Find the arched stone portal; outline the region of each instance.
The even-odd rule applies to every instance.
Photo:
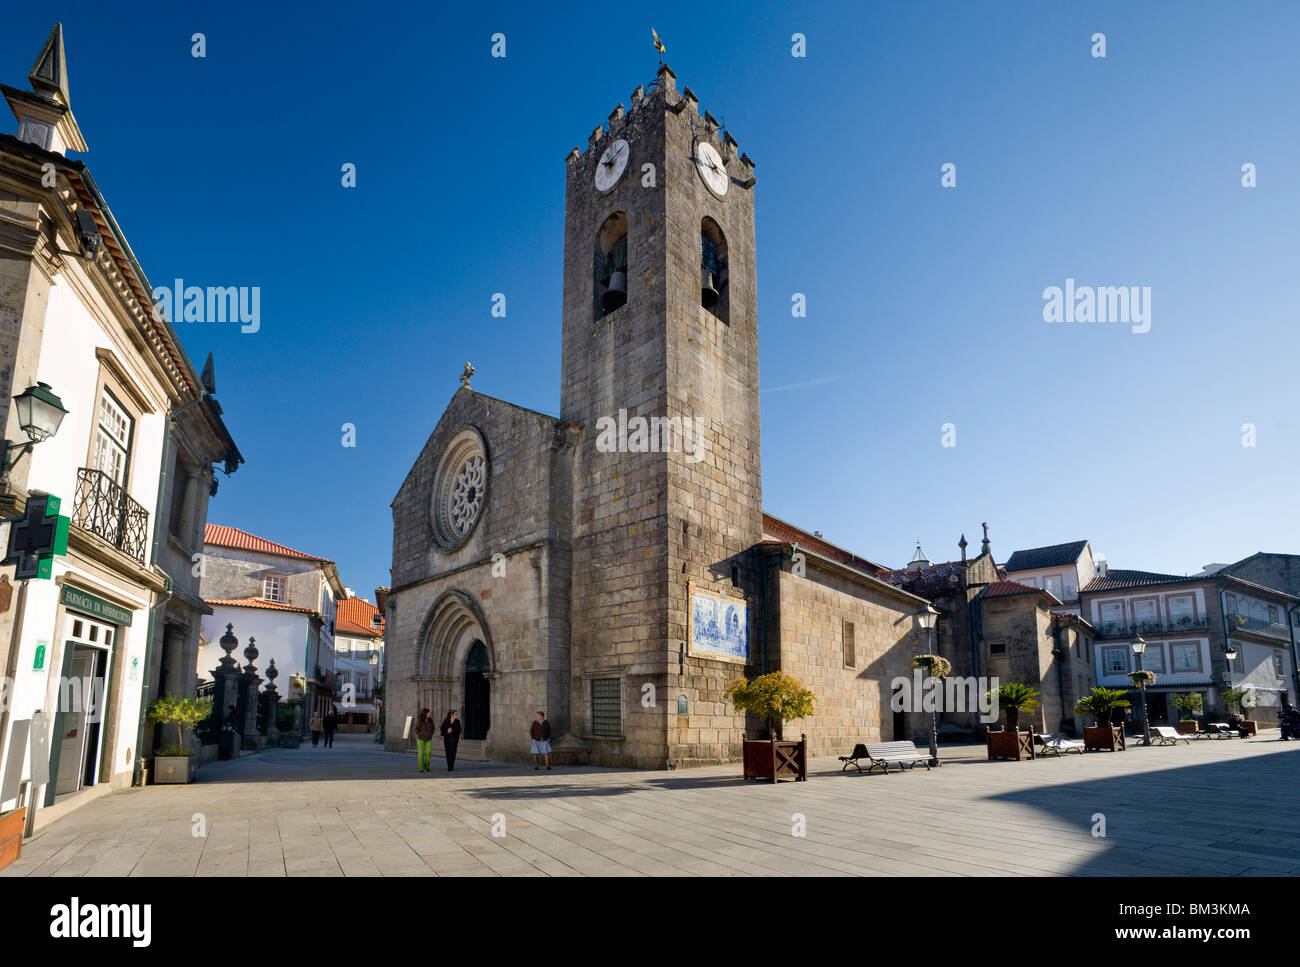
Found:
[[[440,720],[452,708],[460,709],[466,739],[485,739],[490,725],[490,678],[495,668],[492,640],[483,614],[471,596],[461,590],[447,590],[436,599],[423,623],[419,640],[415,680],[420,704],[430,707],[436,720]]]

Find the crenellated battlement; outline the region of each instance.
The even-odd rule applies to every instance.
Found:
[[[689,86],[684,86],[678,93],[675,74],[667,64],[659,66],[656,83],[648,92],[644,85],[638,85],[631,93],[628,107],[621,103],[610,113],[606,122],[592,130],[585,149],[575,146],[565,158],[566,164],[576,164],[595,149],[598,155],[607,139],[618,139],[627,127],[638,114],[658,102],[664,110],[676,115],[689,112],[693,122],[697,122],[700,136],[711,139],[725,163],[737,158],[742,167],[743,186],[749,188],[754,184],[753,171],[755,164],[747,155],[741,152],[737,141],[707,109],[701,113],[699,99]]]

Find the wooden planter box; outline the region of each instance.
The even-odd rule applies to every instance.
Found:
[[[197,756],[153,756],[153,784],[185,784],[193,781],[197,772]]]
[[[988,760],[999,759],[1021,760],[1036,758],[1033,732],[1017,731],[986,732],[988,756]]]
[[[743,740],[743,770],[745,779],[766,779],[774,783],[781,779],[792,779],[798,781],[807,781],[807,752],[806,735],[801,735],[800,741],[778,740],[774,736],[766,740]]]
[[[1183,720],[1176,723],[1176,729],[1180,734],[1189,735],[1195,735],[1200,731],[1199,724],[1196,720]]]
[[[1126,751],[1125,733],[1122,727],[1116,726],[1104,726],[1100,727],[1086,726],[1084,730],[1085,751]]]
[[[1243,732],[1252,736],[1258,736],[1258,723],[1251,720],[1238,721],[1238,728]]]
[[[22,845],[27,807],[24,806],[0,816],[0,870],[10,865],[21,856]]]

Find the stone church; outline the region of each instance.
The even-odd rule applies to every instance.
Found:
[[[782,725],[786,736],[808,735],[811,754],[845,753],[858,741],[891,737],[901,725],[889,710],[889,680],[910,673],[910,656],[925,643],[914,618],[927,601],[887,580],[890,571],[763,512],[761,488],[754,163],[666,65],[649,88],[639,87],[567,159],[560,419],[483,395],[470,387],[471,366],[392,503],[394,530],[391,588],[384,595],[388,633],[388,748],[405,748],[401,722],[427,704],[438,717],[457,707],[466,726],[461,751],[497,759],[526,759],[533,712],[543,709],[552,724],[557,762],[670,769],[733,760],[760,725],[735,712],[721,694],[731,680],[783,669],[816,693],[816,713]]]

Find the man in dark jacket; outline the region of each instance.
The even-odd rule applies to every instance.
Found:
[[[339,723],[339,717],[335,709],[332,705],[323,720],[324,730],[324,747],[328,748],[332,748],[335,733]]]
[[[551,770],[549,759],[551,750],[550,744],[551,734],[551,728],[542,711],[536,711],[535,720],[530,726],[531,750],[535,772],[539,769],[538,760],[540,756],[544,758],[547,771]]]
[[[462,726],[456,710],[452,709],[440,725],[440,734],[443,736],[445,755],[449,771],[453,771],[458,742],[462,731]]]

